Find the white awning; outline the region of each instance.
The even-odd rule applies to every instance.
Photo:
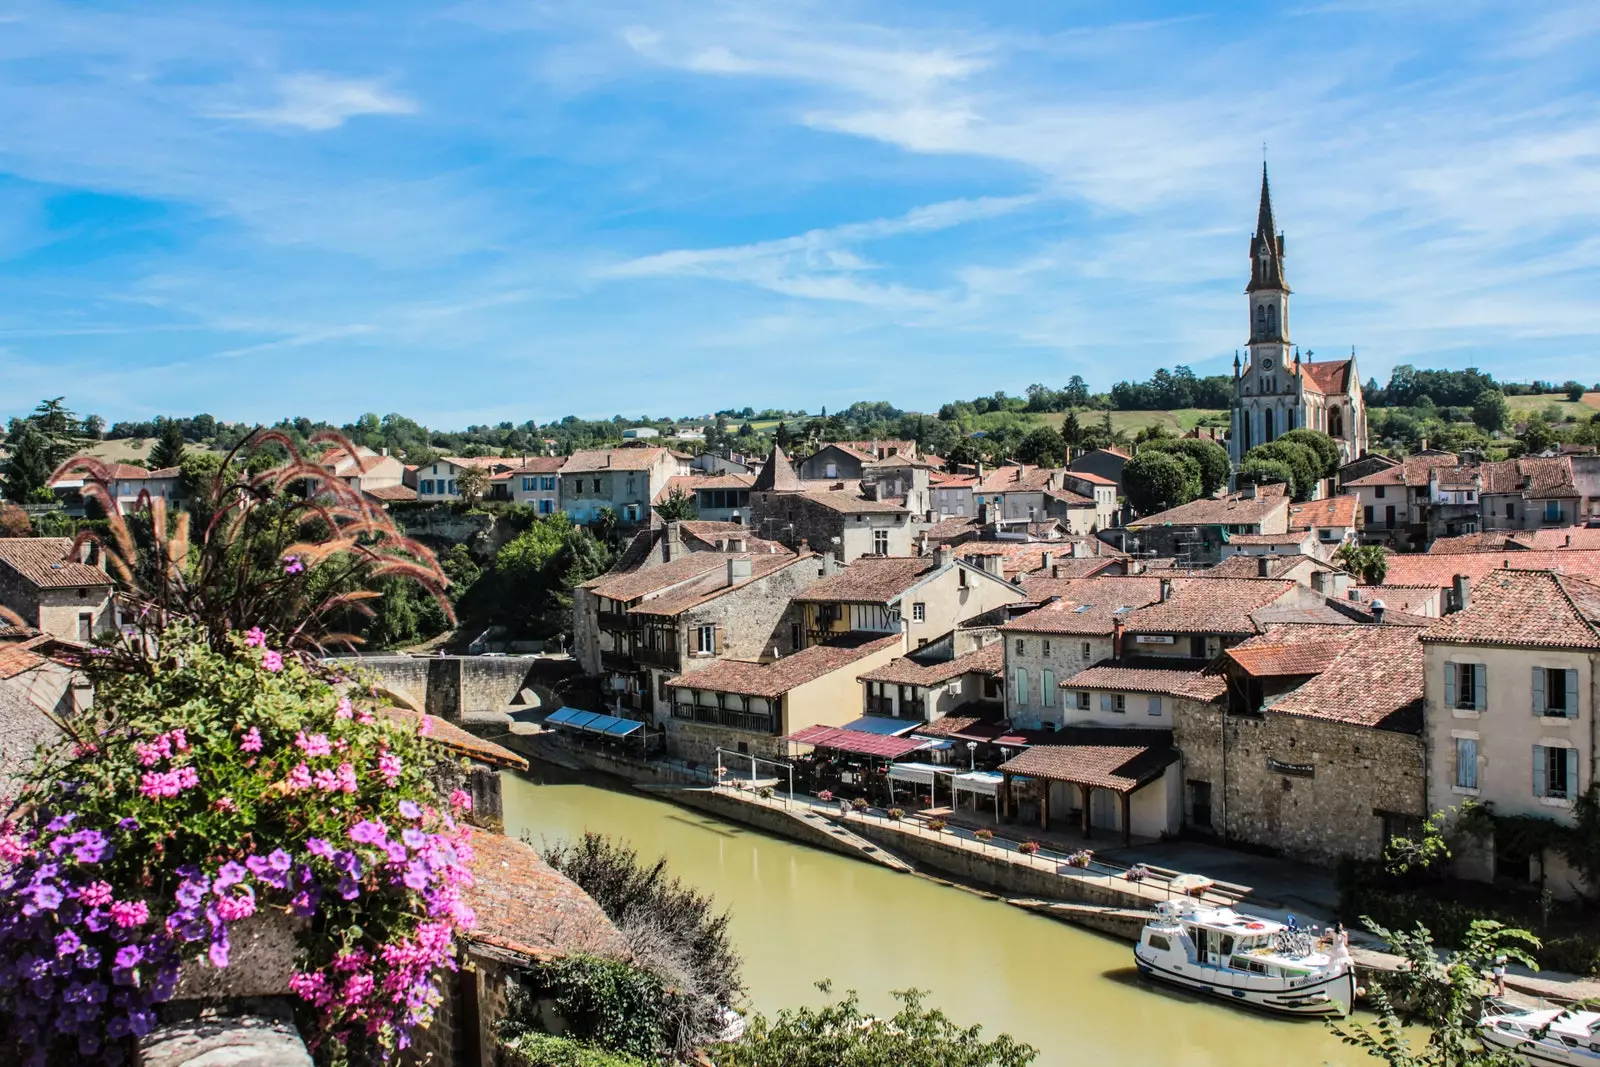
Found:
[[[1004,777],[998,772],[984,771],[982,772],[969,772],[957,774],[954,779],[954,790],[963,791],[996,796]]]
[[[905,781],[926,785],[932,785],[937,775],[954,775],[953,768],[917,762],[891,763],[888,770],[890,780]]]

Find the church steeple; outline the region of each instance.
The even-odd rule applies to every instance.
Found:
[[[1283,269],[1284,239],[1277,231],[1271,201],[1266,162],[1263,167],[1257,227],[1250,246],[1252,274],[1247,293],[1264,289],[1288,291]]]

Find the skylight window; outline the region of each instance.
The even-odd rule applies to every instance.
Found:
[[[1081,604],[1073,609],[1074,613],[1084,613],[1089,611],[1094,606],[1091,604]]]

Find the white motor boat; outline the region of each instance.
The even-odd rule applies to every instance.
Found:
[[[1357,992],[1356,976],[1346,943],[1331,937],[1320,941],[1311,934],[1274,921],[1239,914],[1226,907],[1210,907],[1190,898],[1159,903],[1157,918],[1146,924],[1134,952],[1138,970],[1151,978],[1241,1004],[1280,1013],[1307,1016],[1345,1016],[1351,1011]]]
[[[1600,1067],[1600,1012],[1567,1010],[1555,1008],[1522,1012],[1499,1001],[1491,1001],[1479,1024],[1480,1038],[1487,1046],[1512,1052],[1530,1064],[1540,1067],[1580,1065],[1584,1067]]]

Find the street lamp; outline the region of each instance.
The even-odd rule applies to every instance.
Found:
[[[975,771],[975,750],[978,744],[974,741],[967,741],[966,746],[969,752],[969,771]]]

